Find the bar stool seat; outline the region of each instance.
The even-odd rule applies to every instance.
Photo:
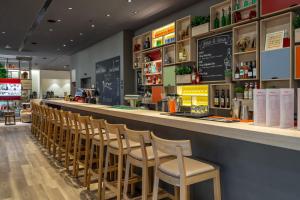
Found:
[[[188,177],[215,170],[215,167],[209,164],[199,161],[195,160],[190,158],[184,157],[184,163],[186,167],[185,169],[186,175]],[[180,172],[178,166],[178,160],[176,159],[162,163],[158,169],[163,172],[171,176],[178,177],[180,176]]]
[[[142,151],[139,147],[139,149],[135,149],[130,152],[129,155],[138,160],[142,161],[143,159]],[[155,158],[153,150],[153,147],[152,146],[148,146],[144,149],[146,149],[147,155],[147,160],[154,160]],[[158,155],[159,158],[169,157],[171,155],[161,152],[159,152]]]
[[[119,149],[119,144],[117,140],[115,141],[113,141],[109,143],[109,146],[116,149]],[[131,141],[129,141],[129,145],[131,148],[138,147],[141,145],[137,142]],[[126,141],[126,139],[122,139],[122,147],[123,149],[127,149],[128,147]]]
[[[112,140],[116,140],[117,138],[117,136],[113,134],[109,134],[109,138]],[[100,136],[98,135],[96,135],[92,138],[95,140],[100,141]],[[108,139],[106,134],[103,134],[103,137],[104,141],[107,141]]]

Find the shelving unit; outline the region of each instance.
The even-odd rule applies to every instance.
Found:
[[[210,8],[210,30],[213,31],[222,30],[226,30],[226,29],[231,27],[231,23],[230,26],[228,23],[226,26],[222,26],[221,17],[222,19],[222,9],[226,10],[225,11],[225,16],[228,16],[228,10],[230,6],[232,10],[231,3],[231,1],[230,0],[226,0],[226,1],[220,3],[212,6]],[[215,27],[214,22],[217,16],[217,14],[219,19],[220,25],[218,28]],[[231,19],[233,18],[230,15]],[[231,21],[232,23],[232,20]]]
[[[261,20],[260,25],[260,53],[261,61],[260,59],[261,73],[261,86],[264,88],[274,87],[289,88],[293,87],[294,72],[293,67],[294,45],[293,41],[294,35],[293,25],[292,24],[294,16],[295,15],[291,12],[268,18]],[[282,48],[274,50],[266,51],[265,48],[267,34],[273,33],[279,31],[285,31],[290,39],[289,47]]]
[[[233,54],[232,67],[233,75],[232,80],[235,81],[244,81],[259,80],[260,75],[259,58],[259,26],[258,22],[252,22],[252,23],[241,25],[233,28]],[[236,79],[235,76],[236,66],[240,67],[241,63],[244,62],[242,63],[248,62],[248,66],[250,61],[253,63],[254,60],[256,64],[256,78],[242,78]],[[248,40],[249,42],[246,47],[245,49],[241,49],[237,44],[237,42],[243,40]]]
[[[163,65],[166,66],[170,66],[175,65],[176,61],[176,46],[175,44],[171,44],[171,45],[164,46],[163,49]]]
[[[159,28],[152,31],[152,48],[170,44],[174,43],[176,39],[175,32],[175,22],[173,22],[169,24]]]
[[[259,17],[259,4],[258,0],[249,0],[245,1],[239,0],[233,0],[231,1],[232,11],[232,21],[234,25],[237,25],[251,22],[258,19]],[[245,4],[246,1],[247,3],[247,5],[243,5]]]
[[[142,72],[143,85],[147,86],[162,85],[163,77],[162,78],[163,73],[162,56],[162,48],[156,48],[142,53],[144,58],[144,60]]]

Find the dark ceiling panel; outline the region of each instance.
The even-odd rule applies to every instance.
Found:
[[[47,11],[43,20],[28,39],[28,41],[25,45],[22,54],[33,55],[41,57],[47,56],[51,57],[62,58],[66,55],[70,55],[112,35],[122,30],[135,30],[179,10],[200,1],[198,0],[134,0],[130,3],[126,0],[53,0]],[[7,44],[12,45],[11,53],[16,53],[26,32],[32,24],[45,1],[39,0],[5,0],[4,4],[1,1],[0,12],[1,14],[0,21],[0,53],[8,52],[2,48]],[[61,22],[54,23],[49,23],[47,19],[62,20]],[[66,62],[59,63],[52,61],[53,65],[58,65],[63,66]],[[42,65],[46,64],[37,59]],[[4,30],[8,34],[1,34]],[[110,18],[105,15],[110,13]],[[51,65],[49,60],[46,65]],[[95,28],[90,27],[94,24]],[[72,7],[72,10],[67,9]],[[64,48],[63,44],[67,45]],[[33,42],[38,44],[32,44]]]

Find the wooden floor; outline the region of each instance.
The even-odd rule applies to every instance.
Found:
[[[30,131],[30,126],[16,126],[12,127],[0,127],[0,199],[28,199],[32,200],[53,199],[53,200],[70,199],[74,200],[79,199],[95,199],[88,196],[84,188],[74,186],[65,175],[63,168],[56,167],[49,155],[47,156],[44,149],[39,145],[31,135]]]

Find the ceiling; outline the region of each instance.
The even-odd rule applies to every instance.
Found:
[[[135,30],[179,10],[200,1],[198,0],[131,0],[131,3],[127,0],[28,0],[24,1],[16,0],[1,0],[0,13],[0,54],[13,55],[22,55],[33,56],[33,68],[44,69],[68,70],[70,61],[69,56],[77,52],[122,30]],[[60,22],[52,23],[48,23],[48,19],[61,20]],[[38,25],[35,27],[31,29],[32,25]],[[8,44],[11,48],[5,48]],[[42,8],[48,6],[47,10]]]

